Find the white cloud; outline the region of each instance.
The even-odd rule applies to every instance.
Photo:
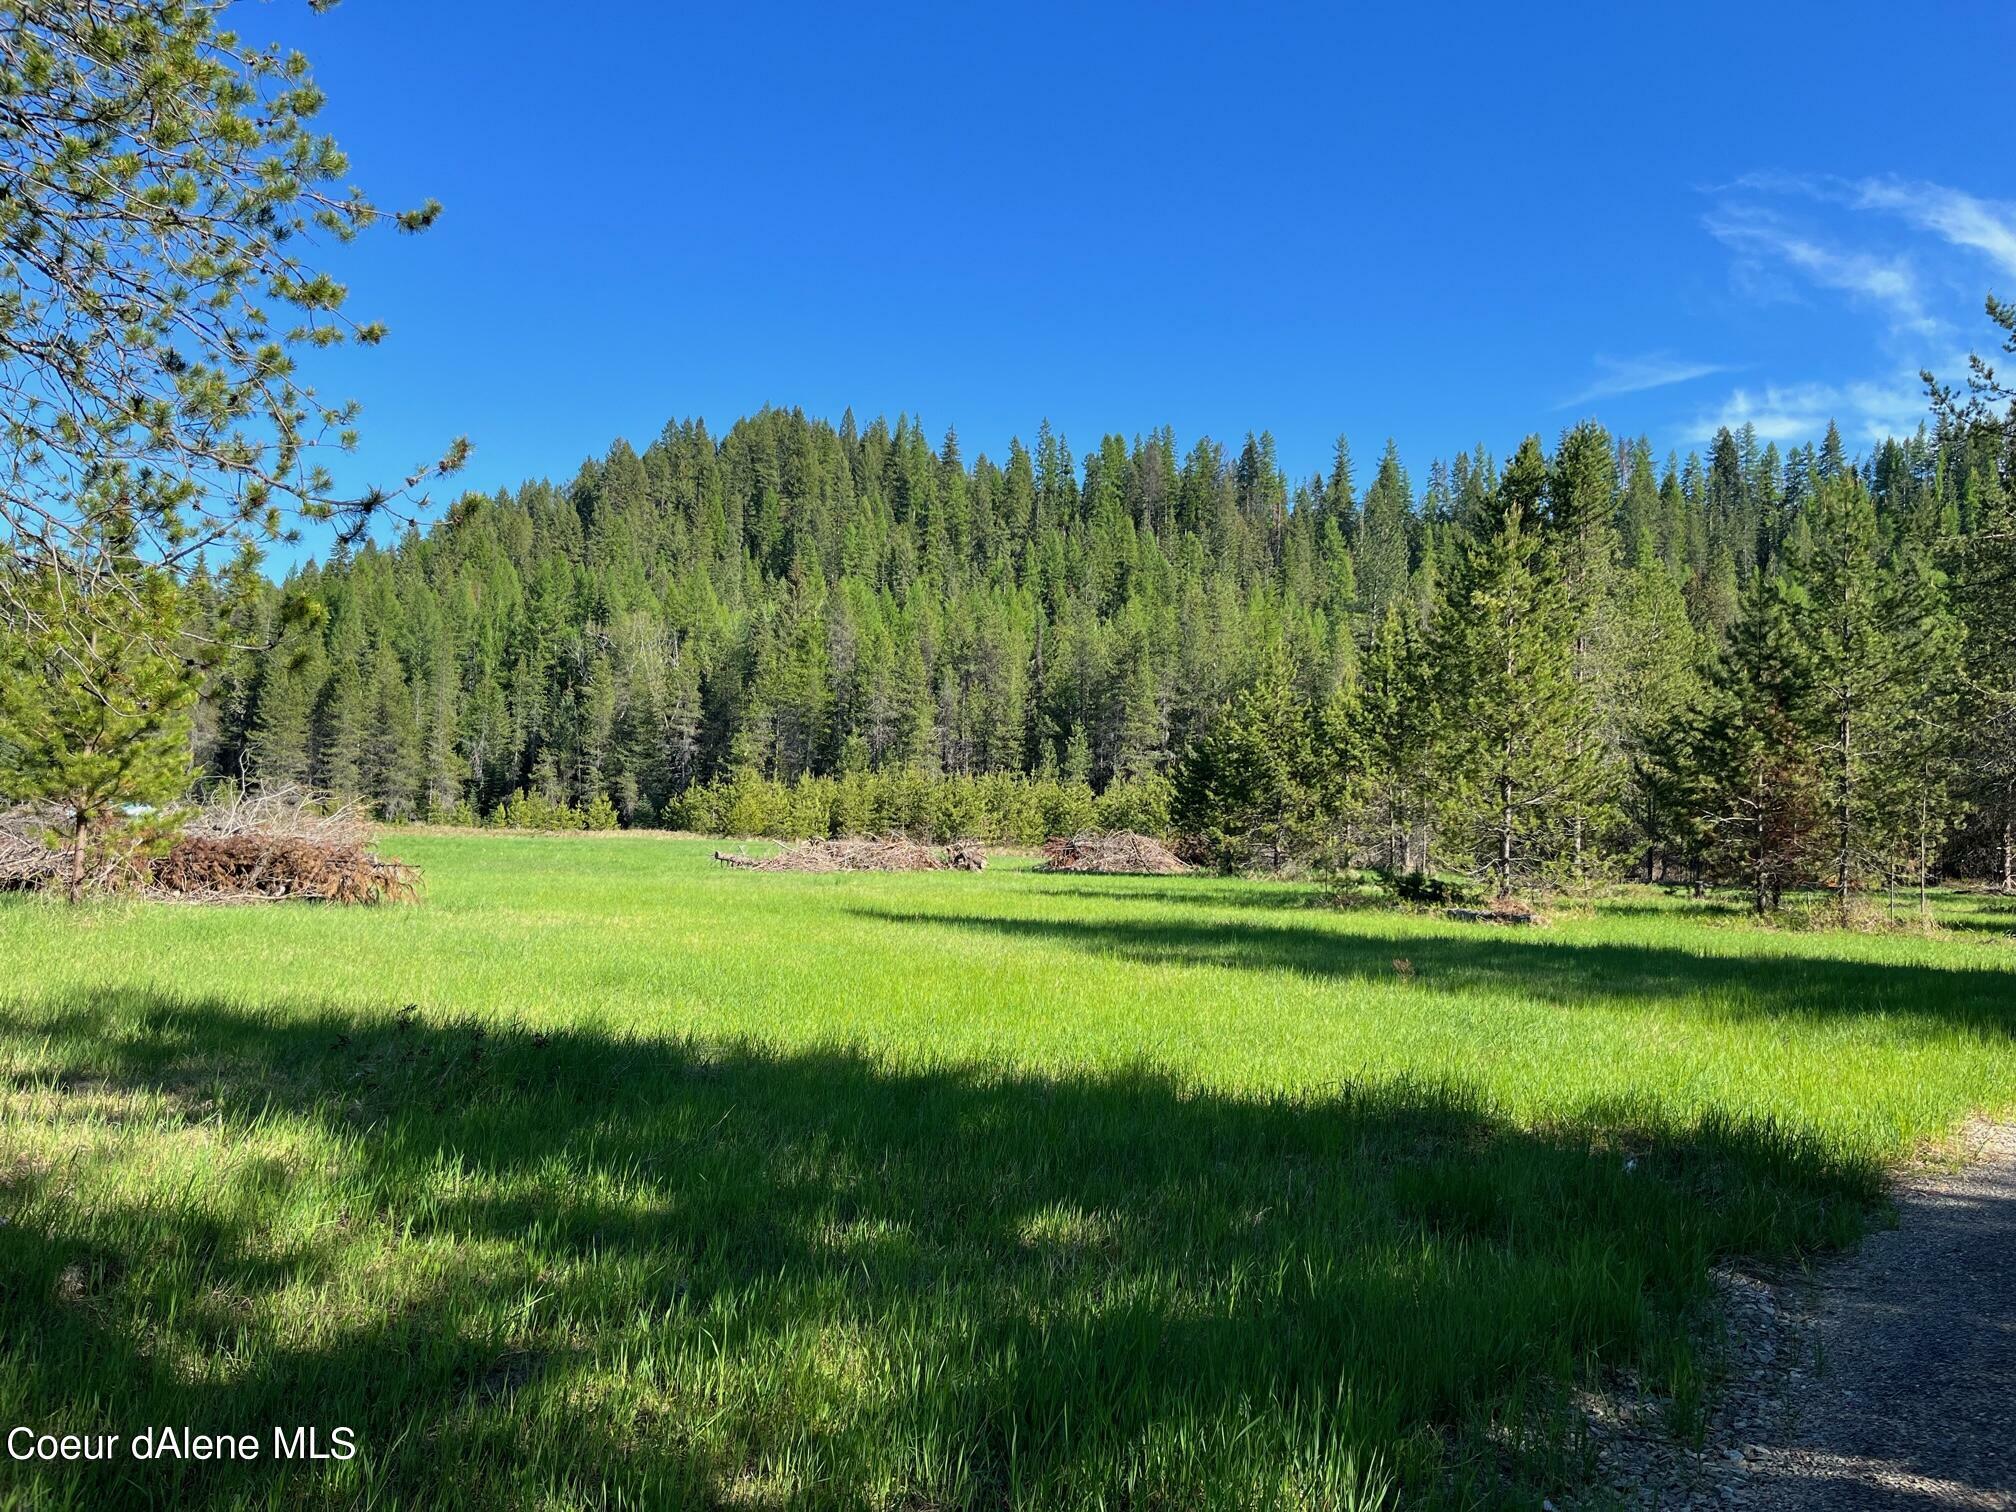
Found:
[[[2007,273],[2016,277],[2016,204],[1987,200],[1941,185],[1892,179],[1865,179],[1856,184],[1853,202],[1857,208],[1888,211],[1902,217],[1915,226],[1933,232],[1951,244],[1980,251]]]
[[[1848,178],[1767,173],[1746,175],[1729,187],[1770,195],[1799,195],[1862,210],[1888,213],[1955,246],[1979,251],[2006,273],[2016,276],[2016,202],[1991,200],[1948,186],[1893,177]]]
[[[1650,353],[1621,359],[1598,354],[1592,361],[1598,375],[1585,388],[1557,407],[1564,408],[1606,398],[1684,383],[1731,370],[1727,365],[1685,360],[1665,353]]]
[[[1720,405],[1700,411],[1685,425],[1691,439],[1705,440],[1721,427],[1753,426],[1761,440],[1784,444],[1818,439],[1833,420],[1851,445],[1865,447],[1888,436],[1911,434],[1926,417],[1927,403],[1917,371],[1923,364],[1944,375],[1965,369],[1964,332],[1955,325],[1964,298],[1977,309],[1983,258],[1999,273],[2016,278],[2016,202],[1988,199],[1943,185],[1899,178],[1758,173],[1706,190],[1716,201],[1702,224],[1735,255],[1732,272],[1739,288],[1759,301],[1800,297],[1801,288],[1832,290],[1885,315],[1888,329],[1876,332],[1876,376],[1859,381],[1774,383],[1732,389]]]
[[[1899,375],[1891,379],[1854,382],[1840,385],[1815,382],[1734,389],[1718,409],[1699,413],[1689,428],[1690,439],[1706,440],[1722,427],[1739,431],[1745,423],[1752,425],[1761,441],[1784,444],[1818,440],[1833,421],[1851,444],[1871,444],[1887,437],[1911,435],[1926,415],[1925,395],[1915,376]]]
[[[1858,296],[1888,310],[1895,327],[1930,335],[1942,325],[1926,312],[1916,273],[1909,259],[1836,248],[1789,227],[1771,212],[1748,206],[1725,206],[1703,218],[1705,227],[1722,242],[1749,258],[1775,258],[1800,272],[1816,284]]]

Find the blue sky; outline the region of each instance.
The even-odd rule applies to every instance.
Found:
[[[1788,442],[1839,420],[1853,447],[1920,417],[1919,366],[1953,369],[1986,334],[1982,294],[2016,295],[2016,116],[2007,92],[2016,10],[2002,5],[1775,4],[1599,7],[740,6],[351,1],[318,18],[297,3],[243,7],[240,25],[307,50],[358,181],[384,204],[441,199],[444,217],[424,238],[380,236],[330,254],[359,314],[389,322],[388,343],[321,366],[324,391],[362,400],[364,440],[344,479],[385,481],[465,432],[477,447],[463,487],[565,475],[620,433],[642,446],[673,415],[725,422],[770,402],[828,415],[909,412],[995,456],[1047,416],[1082,456],[1104,433],[1174,423],[1182,440],[1272,428],[1291,475],[1321,467],[1342,430],[1367,473],[1389,434],[1415,470],[1480,440],[1497,454],[1586,414],[1684,452],[1724,421]]]

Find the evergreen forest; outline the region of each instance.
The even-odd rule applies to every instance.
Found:
[[[996,460],[906,417],[864,425],[771,408],[715,433],[699,420],[674,422],[640,452],[622,440],[566,480],[462,497],[433,526],[302,565],[277,584],[250,567],[194,574],[189,599],[213,656],[196,714],[197,762],[212,777],[366,799],[387,820],[683,827],[787,835],[909,829],[1023,840],[1093,823],[1178,834],[1228,869],[1318,865],[1468,872],[1501,890],[1606,875],[1740,885],[1765,909],[1792,887],[1894,888],[1963,873],[2010,883],[2016,824],[2016,427],[1938,425],[1852,456],[1838,430],[1788,450],[1727,428],[1684,459],[1585,422],[1495,457],[1481,445],[1411,474],[1391,443],[1368,467],[1340,437],[1327,472],[1289,478],[1267,433],[1232,447],[1162,429],[1077,452],[1047,425]]]

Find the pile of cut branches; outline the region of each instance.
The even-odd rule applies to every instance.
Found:
[[[367,846],[372,838],[372,824],[367,810],[360,804],[325,805],[303,790],[292,786],[253,792],[228,786],[209,796],[184,824],[182,834],[210,838],[247,836],[282,837],[335,846]]]
[[[1190,872],[1193,868],[1153,837],[1129,831],[1087,832],[1052,839],[1044,844],[1045,871],[1094,874],[1180,875]]]
[[[206,902],[259,902],[292,899],[346,903],[408,902],[418,897],[418,870],[373,854],[371,825],[361,809],[353,806],[325,809],[293,789],[252,795],[233,790],[188,813],[151,816],[120,831],[99,832],[86,856],[86,890],[166,900]],[[0,889],[56,890],[68,885],[73,855],[54,811],[25,807],[0,816]]]
[[[292,899],[361,904],[415,901],[419,889],[417,869],[373,854],[369,819],[358,805],[324,808],[292,788],[250,794],[233,789],[209,802],[186,823],[178,839],[153,862],[145,891],[154,896],[218,902]]]
[[[50,829],[50,821],[30,809],[17,809],[0,815],[0,890],[33,890],[60,885],[66,873],[66,853],[49,845],[46,837]]]
[[[755,871],[805,873],[923,871],[952,869],[976,871],[984,869],[984,852],[976,845],[961,842],[942,852],[900,837],[819,839],[798,842],[770,855],[758,857],[716,850],[714,860],[728,867]]]
[[[1526,901],[1508,896],[1501,896],[1490,900],[1485,906],[1472,908],[1462,907],[1444,909],[1444,916],[1458,922],[1524,926],[1531,925],[1544,925],[1550,921]]]
[[[36,803],[0,811],[0,891],[63,891],[69,887],[73,873],[73,847],[63,838],[68,827],[66,816],[52,805]],[[145,884],[148,866],[145,847],[153,832],[144,825],[124,831],[94,836],[95,843],[87,849],[84,868],[77,878],[84,892],[130,891]]]
[[[411,902],[417,897],[417,872],[410,866],[375,856],[362,845],[338,844],[282,835],[246,834],[222,837],[191,833],[176,841],[166,854],[154,862],[147,893],[189,900],[228,902],[297,899],[352,904]]]

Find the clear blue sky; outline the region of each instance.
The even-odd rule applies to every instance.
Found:
[[[2016,10],[1996,3],[1373,7],[671,5],[352,0],[321,18],[288,1],[241,8],[241,26],[302,45],[332,100],[325,120],[380,203],[445,202],[440,224],[423,238],[380,236],[332,256],[360,314],[389,322],[388,344],[329,363],[323,388],[363,400],[365,444],[344,478],[386,480],[462,432],[477,445],[466,487],[566,475],[620,433],[641,446],[673,415],[725,422],[769,402],[827,415],[910,412],[995,456],[1047,416],[1081,455],[1104,433],[1174,423],[1181,440],[1272,428],[1291,475],[1323,466],[1337,432],[1351,436],[1363,479],[1390,434],[1414,470],[1480,440],[1497,453],[1585,414],[1683,451],[1725,420],[1801,440],[1836,416],[1853,446],[1918,419],[1918,366],[1952,367],[1983,334],[1982,293],[2016,294]]]

